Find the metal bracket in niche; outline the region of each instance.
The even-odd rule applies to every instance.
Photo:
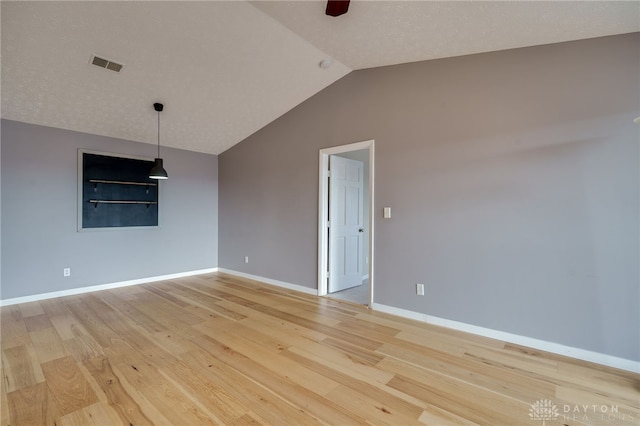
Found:
[[[158,185],[156,183],[144,182],[122,181],[113,180],[93,179],[89,179],[89,183],[93,183],[94,188],[94,192],[97,191],[97,187],[99,183],[104,184],[130,185],[139,186],[145,186],[147,194],[149,191],[149,187],[154,187]]]
[[[93,199],[88,201],[90,203],[94,204],[94,208],[97,208],[98,204],[145,204],[148,209],[150,205],[157,205],[158,203],[159,202],[151,201],[145,201],[123,200],[97,200]]]

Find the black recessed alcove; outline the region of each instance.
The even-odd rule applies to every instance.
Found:
[[[158,181],[148,178],[149,172],[153,165],[153,161],[82,152],[82,228],[144,227],[151,227],[158,226]]]

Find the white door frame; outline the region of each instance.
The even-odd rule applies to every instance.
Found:
[[[327,277],[328,265],[328,235],[327,231],[329,196],[328,172],[329,168],[329,156],[352,151],[368,149],[369,153],[369,185],[368,189],[369,199],[369,217],[365,219],[369,224],[369,262],[368,266],[369,282],[369,301],[368,306],[372,309],[374,298],[374,204],[374,150],[375,140],[368,140],[360,142],[339,146],[321,149],[319,153],[319,183],[318,238],[318,296],[325,296],[328,292],[328,281]]]

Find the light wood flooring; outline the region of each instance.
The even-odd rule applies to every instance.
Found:
[[[272,424],[276,425],[353,424],[399,425],[420,424],[550,425],[599,424],[640,425],[640,375],[608,368],[370,311],[365,307],[311,296],[221,274],[212,274],[10,306],[1,308],[2,388],[0,409],[2,425],[127,425]]]

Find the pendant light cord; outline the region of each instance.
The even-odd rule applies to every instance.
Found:
[[[160,158],[160,111],[157,111],[158,115],[158,158]]]

